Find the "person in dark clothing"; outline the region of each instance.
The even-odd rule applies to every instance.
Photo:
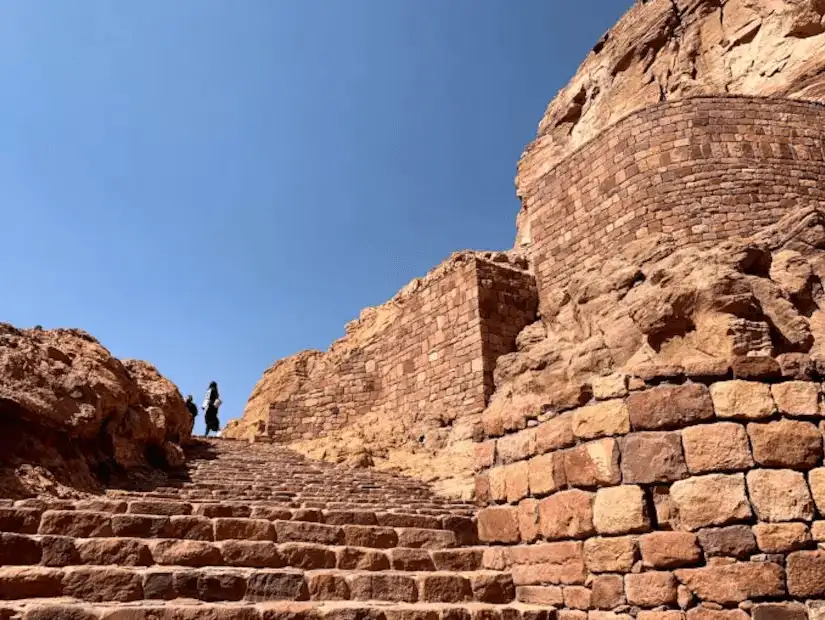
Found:
[[[220,427],[218,416],[218,410],[221,403],[219,396],[218,388],[216,382],[212,381],[209,386],[203,405],[205,412],[205,417],[206,431],[204,436],[207,437],[211,431],[218,432]]]
[[[190,393],[186,399],[185,404],[193,419],[198,416],[198,409],[197,405],[193,401],[193,397]]]

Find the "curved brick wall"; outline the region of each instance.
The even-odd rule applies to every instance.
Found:
[[[825,536],[825,474],[822,431],[822,385],[817,381],[792,379],[775,383],[735,380],[650,387],[621,376],[594,386],[597,398],[587,406],[539,419],[539,425],[478,444],[477,495],[489,505],[478,514],[479,537],[490,546],[484,554],[487,568],[511,569],[520,601],[556,605],[572,620],[593,618],[664,620],[801,620],[825,617],[825,553],[819,547]]]
[[[790,204],[825,203],[825,106],[815,103],[769,98],[737,97],[701,97],[653,106],[626,117],[570,156],[529,188],[523,204],[531,236],[531,250],[540,291],[566,283],[574,271],[585,265],[599,265],[604,259],[604,251],[655,232],[671,233],[682,244],[708,245],[731,236],[752,234],[763,226],[776,222]]]

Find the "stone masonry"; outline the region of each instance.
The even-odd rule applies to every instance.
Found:
[[[359,347],[347,347],[347,341],[361,338],[361,332],[372,326],[352,325],[344,339],[335,344],[327,355],[328,362],[315,381],[310,380],[291,398],[271,406],[268,434],[274,440],[285,443],[302,439],[318,438],[333,430],[339,429],[371,411],[386,410],[394,420],[435,419],[448,413],[453,418],[482,412],[493,389],[493,371],[497,357],[515,349],[515,339],[522,328],[535,320],[537,301],[534,279],[530,273],[510,263],[488,260],[473,253],[456,255],[420,282],[417,287],[400,295],[392,322],[366,339]],[[345,351],[337,356],[337,349]]]

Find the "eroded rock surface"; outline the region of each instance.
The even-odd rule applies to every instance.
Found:
[[[5,498],[38,494],[73,495],[79,492],[99,490],[101,484],[126,474],[133,475],[167,465],[180,465],[184,459],[181,447],[191,437],[192,419],[177,388],[149,363],[136,360],[119,361],[88,333],[73,329],[19,329],[7,324],[0,324],[0,419],[3,431],[0,441],[0,490]]]
[[[776,96],[825,102],[825,55],[818,52],[825,46],[825,2],[821,0],[647,0],[637,2],[594,47],[571,80],[550,103],[539,125],[537,138],[526,150],[520,161],[516,183],[519,196],[527,196],[535,184],[560,161],[609,126],[633,112],[658,102],[699,95],[728,94]],[[530,241],[525,218],[520,217],[517,246]]]

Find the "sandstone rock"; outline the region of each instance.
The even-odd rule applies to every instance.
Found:
[[[748,424],[747,428],[753,449],[754,460],[760,465],[768,467],[782,467],[798,469],[809,469],[821,463],[823,458],[822,435],[815,425],[806,422],[783,419],[773,422]]]
[[[608,400],[577,409],[572,412],[572,428],[575,436],[584,439],[591,439],[606,436],[627,434],[630,430],[630,421],[628,415],[628,410],[623,399]]]
[[[678,522],[682,528],[693,531],[705,527],[722,525],[748,519],[753,515],[745,491],[745,477],[741,474],[726,475],[718,474],[703,475],[676,482],[672,485],[670,495],[677,513]]]
[[[559,542],[525,547],[517,547],[511,550],[513,579],[516,586],[541,584],[568,585],[583,585],[586,575],[581,542]]]
[[[637,554],[637,542],[635,537],[630,536],[604,538],[598,537],[590,538],[584,542],[584,559],[588,570],[595,573],[623,573],[630,572],[636,560]]]
[[[723,604],[739,603],[749,599],[781,596],[785,593],[784,572],[781,566],[770,563],[747,562],[704,567],[693,569],[680,569],[675,572],[677,578],[702,600]]]
[[[747,484],[750,498],[757,516],[761,521],[776,522],[799,520],[812,521],[814,516],[814,505],[803,473],[787,470],[752,470],[747,475]]]
[[[641,487],[630,485],[623,485],[618,487],[599,489],[596,494],[593,506],[593,520],[595,527],[599,534],[627,534],[647,531],[650,527],[650,521],[647,510],[644,492]]]
[[[509,503],[515,503],[529,494],[529,467],[527,461],[521,461],[516,463],[512,463],[504,467],[506,498]]]
[[[528,461],[528,478],[530,493],[534,496],[539,497],[556,491],[562,488],[565,483],[565,471],[563,457],[562,453],[549,453],[534,457]]]
[[[581,586],[567,586],[563,588],[564,605],[571,609],[587,610],[591,608],[592,591],[588,588]]]
[[[724,7],[703,0],[696,2],[637,2],[590,52],[574,76],[549,105],[538,128],[538,136],[521,157],[516,184],[518,195],[523,197],[533,193],[541,178],[561,160],[618,120],[633,112],[662,101],[675,101],[687,96],[720,93],[785,96],[818,100],[823,96],[819,77],[823,62],[817,53],[825,39],[821,23],[823,10],[819,4],[785,3],[777,6],[766,1],[739,3]],[[524,213],[518,222],[517,246],[530,243],[529,218]]]
[[[622,575],[606,574],[593,576],[592,585],[591,603],[594,608],[604,610],[610,610],[625,604],[627,601],[625,595],[624,579]]]
[[[557,540],[571,538],[585,538],[595,533],[593,522],[593,502],[594,494],[577,490],[561,491],[542,500],[539,505],[541,533],[543,537],[549,540]]]
[[[699,541],[706,556],[726,556],[738,559],[745,559],[757,552],[757,543],[751,528],[745,525],[735,525],[721,528],[710,528],[702,529],[697,532]]]
[[[127,475],[134,478],[150,474],[168,456],[170,465],[180,465],[181,453],[175,446],[188,441],[191,435],[192,419],[177,388],[148,363],[134,360],[117,361],[100,343],[83,331],[66,329],[44,330],[40,329],[20,330],[6,324],[0,324],[0,374],[4,379],[0,387],[0,400],[6,421],[4,429],[7,445],[4,464],[13,466],[7,475],[18,480],[13,488],[4,489],[9,497],[41,493],[71,495],[81,491],[99,492],[101,488],[97,472],[102,466],[114,470],[131,470]],[[146,455],[150,452],[158,455],[161,462],[148,462]]]
[[[818,468],[808,472],[808,480],[813,498],[817,508],[821,514],[825,514],[825,468]]]
[[[671,482],[687,477],[687,472],[680,433],[676,432],[642,432],[628,435],[622,442],[622,456],[621,469],[625,483],[649,484],[657,482]]]
[[[713,406],[707,388],[699,384],[690,384],[682,386],[663,386],[630,395],[626,401],[632,430],[655,430],[684,427],[713,418]]]
[[[562,588],[558,586],[521,586],[516,589],[517,600],[523,603],[535,605],[552,606],[560,606],[564,605]]]
[[[732,610],[720,610],[704,607],[700,607],[689,610],[686,615],[686,620],[750,620],[748,614],[744,611],[740,609]]]
[[[478,525],[479,537],[482,542],[491,542],[514,543],[520,540],[517,510],[512,507],[491,507],[480,510],[478,514]]]
[[[557,416],[539,425],[536,430],[536,445],[538,453],[543,453],[560,449],[573,445],[575,442],[575,436],[572,429],[573,414],[569,412]]]
[[[698,544],[697,536],[688,532],[654,532],[640,537],[639,545],[644,565],[651,568],[666,569],[692,565],[698,562],[702,556],[702,552]]]
[[[564,470],[564,478],[569,485],[579,487],[598,487],[619,484],[622,478],[622,474],[619,468],[620,451],[618,442],[612,437],[581,444],[562,453],[554,453],[563,456]]]
[[[490,468],[495,464],[496,450],[496,443],[495,439],[490,441],[475,444],[475,468],[477,471]]]
[[[787,553],[807,547],[811,541],[811,535],[807,525],[803,523],[758,523],[752,527],[760,550],[766,553]]]
[[[738,380],[729,381],[716,383],[711,386],[711,393],[716,416],[722,418],[757,419],[768,417],[776,410],[769,385],[750,381]]]
[[[539,503],[537,499],[526,499],[519,503],[518,508],[518,523],[521,540],[524,542],[533,542],[539,537],[540,531],[540,526]]]
[[[528,458],[536,453],[536,431],[533,427],[519,432],[510,434],[500,438],[497,442],[497,451],[498,457],[502,463],[506,464],[524,460]]]
[[[825,596],[825,551],[799,551],[790,554],[787,558],[786,566],[788,593],[795,597],[806,598],[821,597]]]
[[[752,610],[752,616],[753,620],[809,620],[808,611],[803,603],[787,602],[785,603],[759,603],[755,605]]]
[[[750,468],[754,465],[747,433],[744,426],[729,421],[712,424],[695,426],[684,429],[681,433],[687,467],[693,474],[723,471],[736,471]]]
[[[675,605],[677,600],[677,581],[672,572],[653,571],[636,574],[629,574],[625,576],[625,587],[628,604],[637,605],[643,607],[656,607],[662,605]]]
[[[771,392],[778,409],[781,413],[796,416],[809,416],[818,417],[820,413],[820,392],[818,384],[808,381],[790,381],[777,384],[771,386]]]

